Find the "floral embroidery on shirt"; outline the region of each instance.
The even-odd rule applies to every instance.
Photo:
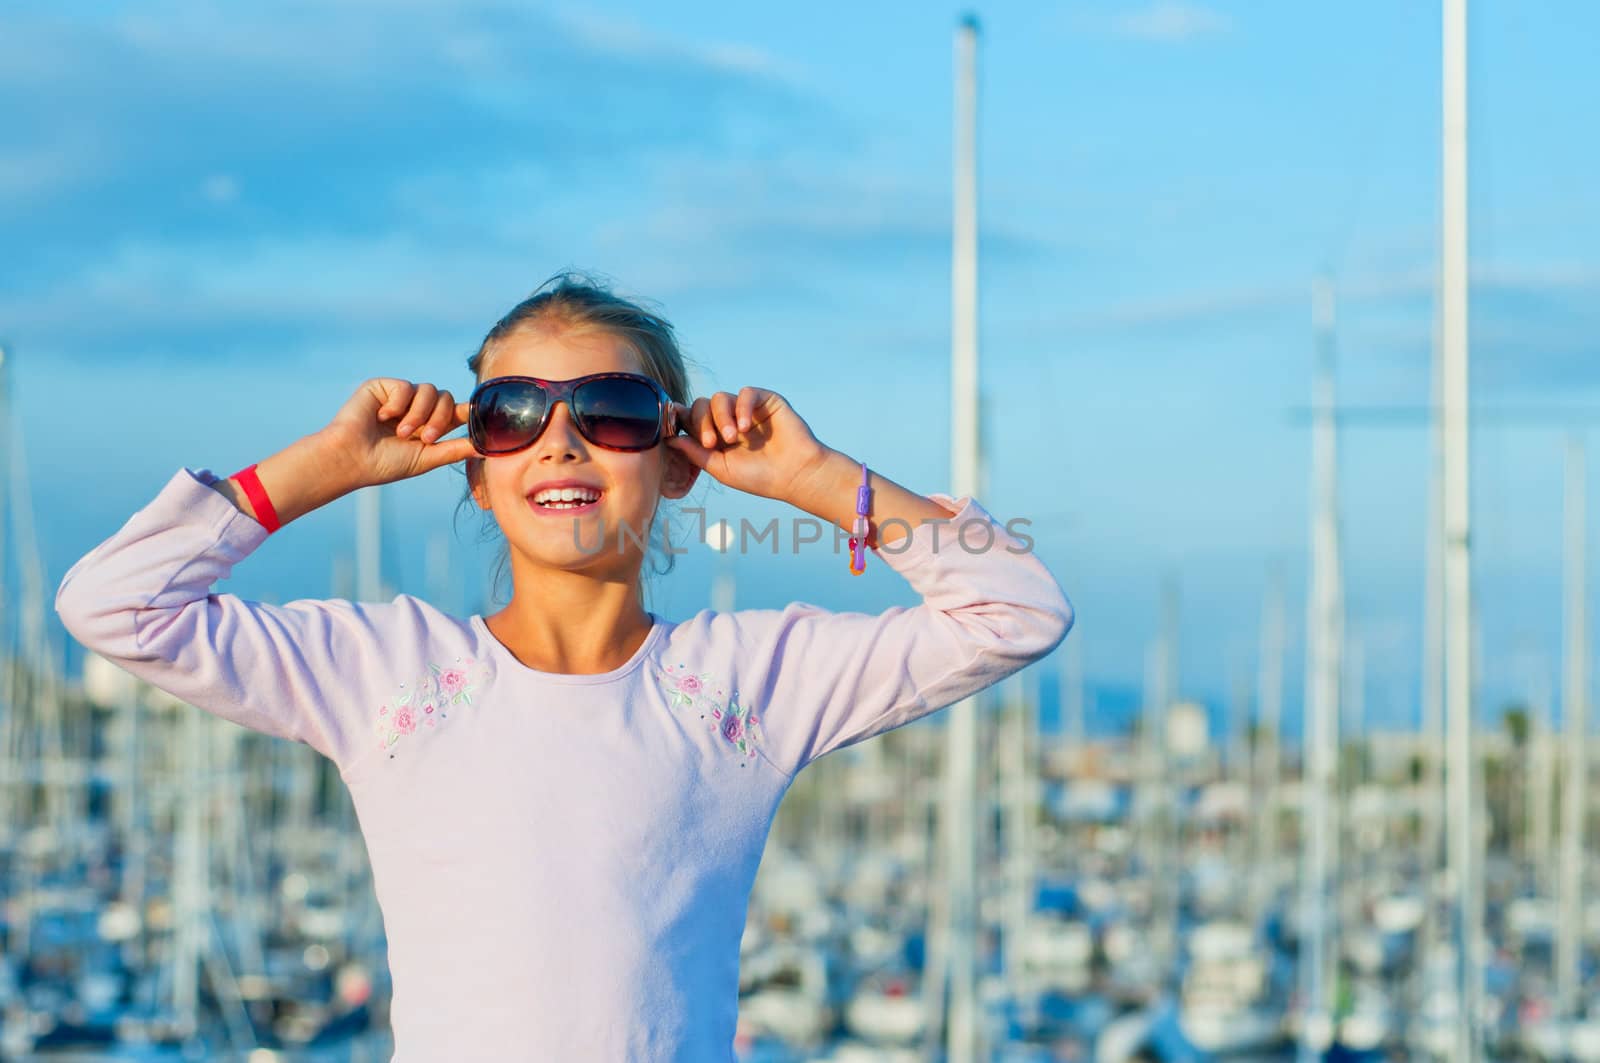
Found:
[[[673,709],[687,709],[695,711],[706,724],[709,731],[745,758],[753,758],[762,739],[760,719],[749,707],[739,703],[737,691],[728,692],[718,685],[710,673],[697,673],[689,670],[687,665],[681,663],[670,667],[657,669],[658,680]]]
[[[472,695],[487,676],[487,667],[474,659],[458,657],[450,664],[429,663],[428,672],[399,684],[394,694],[378,708],[375,728],[380,749],[391,749],[390,758],[394,757],[393,749],[403,736],[413,735],[420,729],[436,728],[441,721],[447,720],[450,709],[463,705],[472,706]]]

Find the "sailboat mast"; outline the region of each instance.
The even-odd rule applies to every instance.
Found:
[[[1083,754],[1083,748],[1086,738],[1084,667],[1081,638],[1075,638],[1068,641],[1063,650],[1060,660],[1060,690],[1059,699],[1066,709],[1063,715],[1067,742],[1072,751],[1071,759],[1075,763]]]
[[[10,487],[11,437],[14,422],[10,405],[10,366],[5,348],[0,345],[0,821],[7,831],[22,824],[26,801],[22,773],[27,760],[21,749],[22,731],[18,718],[19,692],[15,684],[19,678],[15,651],[19,644],[13,633],[9,612],[7,535],[10,515]]]
[[[1442,24],[1442,138],[1440,334],[1440,418],[1443,448],[1443,566],[1445,609],[1445,696],[1447,739],[1448,846],[1455,917],[1457,1019],[1453,1059],[1461,1063],[1476,1063],[1479,1057],[1477,1025],[1481,935],[1475,919],[1481,874],[1475,843],[1474,755],[1472,727],[1472,595],[1470,562],[1468,328],[1467,0],[1444,0]]]
[[[1557,926],[1565,931],[1556,935],[1556,1016],[1566,1024],[1578,1018],[1582,934],[1571,930],[1581,926],[1584,817],[1587,776],[1586,756],[1588,667],[1586,597],[1586,466],[1583,440],[1575,435],[1566,445],[1565,516],[1566,544],[1563,705],[1566,756],[1561,805]]]
[[[1541,896],[1548,896],[1551,861],[1551,823],[1553,727],[1553,706],[1546,663],[1540,654],[1529,678],[1529,700],[1525,831],[1527,836],[1526,857],[1535,874],[1536,892]]]
[[[1176,798],[1181,789],[1174,778],[1176,770],[1168,743],[1168,728],[1179,689],[1180,590],[1176,574],[1169,573],[1163,582],[1160,607],[1161,615],[1155,674],[1156,683],[1148,747],[1153,768],[1152,779],[1153,828],[1151,834],[1151,911],[1150,948],[1162,972],[1171,971],[1178,946],[1178,881],[1181,876],[1183,840],[1180,831]]]
[[[1032,672],[1024,671],[1011,675],[1006,684],[1006,721],[1001,740],[1004,744],[999,753],[1000,774],[999,785],[1004,798],[1005,826],[1006,925],[1004,929],[1004,957],[1008,984],[1013,992],[1020,993],[1024,990],[1022,954],[1034,896],[1033,872],[1031,858],[1031,819],[1035,806],[1033,779],[1032,714],[1033,695]]]
[[[383,595],[381,564],[382,521],[382,507],[381,488],[374,486],[357,493],[356,595],[358,601],[370,603],[381,601]]]
[[[1270,576],[1264,601],[1258,669],[1257,717],[1252,794],[1255,804],[1254,873],[1251,877],[1251,924],[1258,929],[1263,926],[1276,884],[1278,841],[1278,787],[1281,770],[1281,716],[1283,679],[1284,625],[1283,587],[1280,574],[1275,569]]]
[[[957,497],[981,493],[978,366],[977,177],[976,167],[978,22],[970,14],[959,23],[954,42],[955,64],[952,283],[951,450],[952,488]],[[978,1021],[976,1001],[977,930],[976,821],[976,697],[967,698],[948,709],[943,822],[946,891],[944,956],[948,972],[948,1015],[946,1049],[947,1063],[973,1063],[977,1054]]]
[[[1300,978],[1304,1001],[1298,1057],[1303,1061],[1319,1059],[1331,1040],[1332,1028],[1327,981],[1333,880],[1330,863],[1333,823],[1331,803],[1336,771],[1340,694],[1343,609],[1337,513],[1337,465],[1334,402],[1333,298],[1330,284],[1323,278],[1314,290],[1313,313],[1317,336],[1313,400],[1313,504],[1310,593],[1308,597],[1306,718],[1303,730],[1303,833],[1306,859],[1301,884],[1301,925]]]
[[[1443,774],[1445,755],[1443,712],[1443,641],[1442,474],[1443,452],[1439,418],[1435,414],[1428,429],[1430,451],[1427,522],[1425,537],[1421,697],[1421,733],[1420,872],[1426,911],[1420,935],[1427,948],[1438,940],[1435,895],[1435,884],[1443,855],[1441,841],[1444,812]],[[1436,339],[1432,354],[1431,400],[1436,410],[1440,403],[1440,345]]]

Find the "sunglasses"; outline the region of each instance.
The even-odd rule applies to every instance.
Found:
[[[506,455],[528,448],[543,434],[556,403],[565,400],[575,426],[584,439],[597,446],[618,451],[639,451],[653,448],[665,437],[677,434],[676,411],[661,384],[646,375],[622,372],[603,372],[561,381],[522,376],[506,376],[485,380],[475,388],[469,402],[468,431],[475,448],[484,456]]]

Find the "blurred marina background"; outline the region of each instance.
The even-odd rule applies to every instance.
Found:
[[[253,735],[179,704],[70,644],[49,606],[63,573],[185,466],[231,472],[322,426],[363,378],[393,374],[469,391],[465,360],[497,316],[559,267],[594,267],[662,307],[697,363],[697,394],[755,384],[784,393],[823,440],[915,490],[975,493],[1001,521],[1019,516],[1079,610],[1061,650],[980,698],[813,765],[785,799],[758,881],[742,951],[740,1060],[1600,1060],[1600,905],[1592,904],[1588,452],[1600,363],[1600,201],[1592,192],[1600,8],[1558,3],[1277,5],[1169,0],[937,9],[915,4],[734,11],[703,4],[297,3],[259,9],[161,1],[0,11],[0,585],[0,1059],[388,1060],[384,937],[352,808],[335,771],[308,748]],[[272,539],[220,589],[264,600],[416,594],[459,614],[496,609],[495,556],[453,470],[341,499]],[[856,580],[829,550],[712,549],[681,515],[673,571],[651,578],[651,608],[669,617],[806,600],[843,611],[911,603],[908,588],[881,565]],[[763,523],[791,512],[707,485],[690,496],[715,521]]]

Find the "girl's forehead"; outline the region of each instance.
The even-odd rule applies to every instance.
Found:
[[[482,379],[499,376],[522,375],[560,380],[600,372],[641,372],[641,366],[632,348],[622,337],[603,329],[578,329],[543,326],[530,326],[518,329],[500,341],[488,353],[480,375]]]

